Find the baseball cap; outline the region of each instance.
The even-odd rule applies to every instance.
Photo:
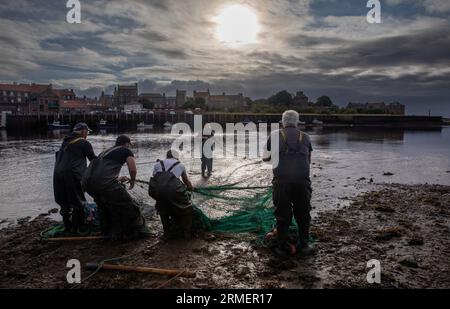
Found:
[[[93,132],[92,131],[88,126],[86,123],[81,123],[83,122],[76,124],[73,129],[73,131],[77,131],[88,130],[89,132]]]

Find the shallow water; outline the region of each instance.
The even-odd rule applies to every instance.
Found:
[[[312,176],[314,191],[313,206],[316,212],[345,205],[351,197],[364,190],[370,189],[369,178],[373,179],[375,183],[391,182],[409,184],[429,183],[450,185],[450,127],[431,130],[413,130],[369,128],[316,128],[307,130],[311,137],[314,149]],[[63,133],[9,134],[5,131],[0,131],[0,220],[12,220],[28,216],[33,217],[58,206],[53,201],[52,176],[55,152],[59,147]],[[187,159],[183,160],[193,181],[197,186],[206,185],[214,185],[243,181],[243,185],[269,185],[271,180],[270,166],[261,163],[256,159],[248,159],[241,157],[233,159],[215,159],[214,176],[206,182],[200,178],[200,160]],[[132,133],[128,132],[134,143],[133,149],[138,163],[138,179],[149,180],[155,161],[164,157],[172,142],[177,136],[166,133],[155,133],[151,132]],[[97,153],[111,146],[114,142],[116,134],[100,134],[88,137]],[[153,201],[146,196],[145,188],[136,188],[131,194],[149,206],[147,210],[152,211]],[[394,173],[394,176],[382,176],[386,172]]]

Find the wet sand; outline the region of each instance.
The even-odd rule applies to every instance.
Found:
[[[164,242],[158,237],[162,232],[156,228],[154,237],[129,243],[97,241],[70,243],[53,243],[39,240],[39,233],[55,224],[48,214],[41,215],[29,223],[27,219],[19,220],[18,225],[0,231],[0,288],[72,288],[66,281],[66,264],[69,259],[79,259],[82,264],[132,254],[128,258],[120,260],[120,264],[164,268],[189,269],[197,274],[196,278],[171,278],[145,274],[122,273],[115,271],[101,271],[76,288],[390,288],[450,288],[450,187],[437,185],[408,185],[384,184],[373,185],[369,191],[351,199],[349,205],[336,209],[327,209],[317,213],[313,220],[312,234],[316,239],[317,254],[311,257],[275,258],[267,249],[253,245],[248,237],[235,236],[206,235],[191,241],[178,241]],[[365,264],[374,258],[381,262],[381,284],[368,284],[366,278],[368,270]],[[82,279],[86,279],[92,272],[82,268]],[[150,223],[158,221],[154,213]]]

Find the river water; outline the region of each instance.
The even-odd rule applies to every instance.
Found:
[[[366,128],[313,128],[305,130],[311,137],[314,146],[312,177],[314,189],[313,206],[316,212],[345,205],[352,197],[364,190],[368,190],[377,183],[390,183],[421,184],[428,183],[450,185],[450,127],[437,129],[417,130]],[[0,130],[0,222],[10,223],[21,217],[33,217],[57,207],[53,199],[52,178],[55,151],[59,148],[63,134],[54,132],[15,134]],[[184,157],[183,161],[194,184],[198,186],[215,185],[240,181],[245,185],[269,185],[271,180],[270,166],[261,163],[256,159],[247,159],[243,156],[233,159],[216,159],[213,178],[205,181],[200,176],[200,161]],[[155,160],[162,158],[177,136],[166,132],[127,132],[134,142],[133,148],[138,164],[138,179],[149,180]],[[97,153],[113,145],[116,134],[96,134],[88,137]],[[132,194],[146,204],[152,209],[153,201],[145,194],[145,188],[136,188]],[[384,176],[388,172],[395,175]],[[372,177],[374,184],[369,184]]]

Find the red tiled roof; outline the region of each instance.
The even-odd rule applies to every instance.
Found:
[[[66,89],[53,89],[53,91],[56,95],[61,97],[64,96],[75,96],[75,94],[72,90]]]
[[[8,91],[25,92],[36,93],[40,93],[44,91],[50,87],[50,85],[27,84],[0,84],[0,91]]]

